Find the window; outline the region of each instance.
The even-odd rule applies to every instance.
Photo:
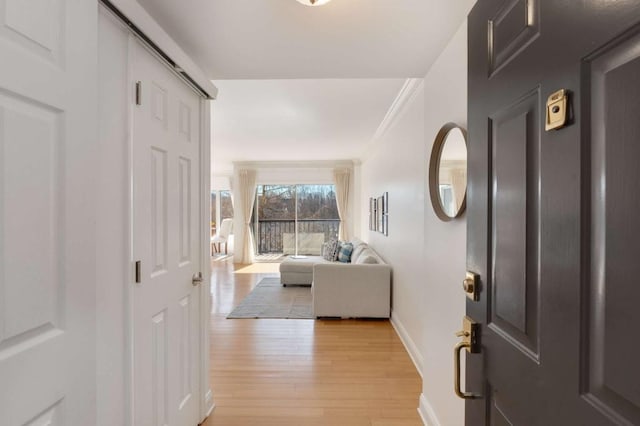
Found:
[[[228,218],[233,218],[234,214],[231,192],[232,191],[224,190],[219,191],[220,201],[220,219],[222,220]]]
[[[222,220],[228,218],[233,218],[234,215],[233,202],[230,190],[214,190],[211,194],[211,222],[212,234]]]
[[[323,243],[332,238],[337,238],[340,221],[337,209],[334,185],[258,185],[255,211],[253,216],[256,250],[258,254],[271,253],[310,255],[320,254]]]
[[[440,198],[443,208],[446,214],[451,217],[454,217],[456,213],[456,207],[455,200],[453,194],[453,190],[452,185],[448,184],[440,184],[439,186]]]
[[[211,192],[211,211],[210,218],[211,234],[213,235],[215,232],[217,220],[216,211],[217,213],[217,207],[216,203],[217,195],[216,191]]]

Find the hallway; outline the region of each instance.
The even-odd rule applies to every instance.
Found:
[[[203,425],[229,426],[244,425],[277,426],[356,426],[410,426],[422,424],[417,412],[418,400],[422,386],[421,379],[400,340],[388,321],[329,321],[265,319],[261,320],[226,320],[226,316],[263,277],[277,275],[277,264],[255,264],[248,267],[234,266],[232,258],[213,262],[212,280],[211,379],[216,409]]]

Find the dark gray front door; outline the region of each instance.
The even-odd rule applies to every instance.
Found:
[[[637,278],[640,265],[640,0],[479,0],[469,17],[469,122],[468,269],[481,275],[479,301],[467,300],[467,315],[480,324],[481,353],[466,355],[466,388],[483,396],[466,402],[466,425],[640,425],[640,282]],[[545,131],[546,99],[560,88],[569,91],[569,125],[559,130]]]

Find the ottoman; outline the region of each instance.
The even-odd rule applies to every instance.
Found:
[[[283,260],[279,267],[282,286],[290,285],[311,285],[313,280],[313,267],[315,264],[328,262],[321,256],[307,256],[303,258],[297,258],[288,256]]]

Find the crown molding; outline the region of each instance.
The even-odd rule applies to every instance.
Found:
[[[408,78],[405,81],[374,134],[370,142],[365,148],[360,157],[360,161],[366,161],[370,156],[378,147],[386,134],[399,120],[403,116],[409,105],[411,105],[417,95],[424,86],[424,78]]]
[[[354,163],[354,160],[320,160],[316,161],[247,161],[233,162],[234,169],[246,168],[261,169],[275,169],[280,168],[284,169],[309,168],[320,168],[353,167]]]

